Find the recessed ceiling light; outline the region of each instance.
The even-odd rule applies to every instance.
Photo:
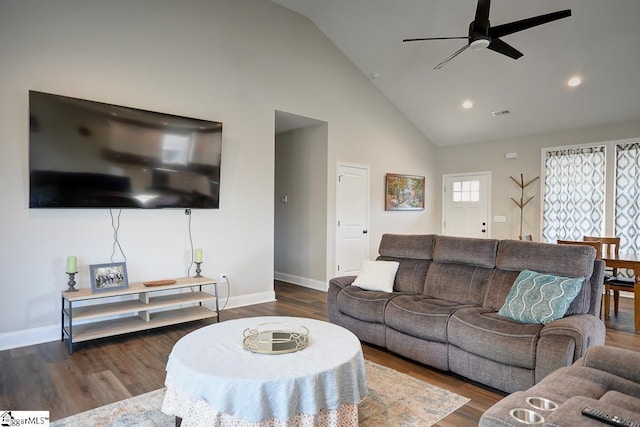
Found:
[[[473,106],[473,102],[470,100],[465,100],[464,102],[463,100],[462,107],[465,109],[471,109]]]
[[[581,83],[581,78],[578,76],[574,76],[569,79],[567,83],[569,87],[576,87],[580,85]]]

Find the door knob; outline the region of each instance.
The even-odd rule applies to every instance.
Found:
[[[368,232],[368,230],[363,230],[363,234],[367,234]]]

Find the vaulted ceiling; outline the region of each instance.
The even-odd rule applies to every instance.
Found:
[[[640,0],[492,0],[489,18],[492,26],[564,9],[572,9],[571,17],[503,37],[504,40],[525,55],[516,61],[486,49],[475,51],[468,49],[437,71],[435,66],[466,44],[466,40],[445,40],[403,43],[403,39],[413,37],[466,36],[470,22],[474,20],[477,0],[272,0],[277,3],[307,17],[437,146],[481,142],[607,124],[640,121]],[[582,85],[572,88],[567,85],[568,79],[575,75],[582,77]],[[473,108],[462,108],[463,100],[472,100]],[[491,112],[508,110],[509,114],[494,117]]]

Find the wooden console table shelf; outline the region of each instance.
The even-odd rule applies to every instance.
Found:
[[[133,283],[126,289],[94,293],[91,289],[81,289],[76,292],[62,292],[61,329],[61,340],[68,339],[69,354],[73,354],[73,343],[144,330],[186,322],[215,317],[219,320],[218,290],[216,281],[209,278],[178,278],[174,284],[157,286],[146,286],[142,283]],[[205,301],[215,303],[215,310],[204,306]],[[138,299],[121,300],[122,296],[137,295]],[[215,289],[213,293],[203,291],[203,287],[211,286]],[[183,292],[187,288],[192,288],[191,292]],[[116,318],[113,316],[125,316]],[[83,302],[81,306],[76,305]]]

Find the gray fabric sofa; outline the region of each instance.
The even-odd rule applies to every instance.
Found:
[[[588,407],[608,413],[640,424],[640,353],[624,349],[605,346],[595,346],[588,349],[585,356],[569,367],[558,369],[539,383],[527,390],[513,393],[494,405],[482,415],[479,423],[480,427],[501,427],[519,425],[510,414],[512,410],[523,409],[535,412],[542,417],[538,425],[551,426],[600,426],[604,424],[581,415],[582,408]],[[531,396],[549,400],[556,404],[555,410],[552,406],[533,406],[527,401]]]
[[[436,235],[403,235],[385,234],[381,241],[378,260],[397,261],[399,265],[392,292],[370,291],[351,285],[356,276],[331,278],[327,295],[329,321],[352,330],[361,340],[438,369],[449,371],[506,392],[528,389],[558,368],[570,365],[585,354],[589,347],[604,343],[605,326],[598,316],[603,285],[604,263],[596,259],[593,248],[585,246],[547,244],[527,241],[460,238]],[[566,277],[586,277],[581,289],[564,317],[545,325],[524,323],[500,316],[497,312],[503,304],[516,277],[524,269]]]

